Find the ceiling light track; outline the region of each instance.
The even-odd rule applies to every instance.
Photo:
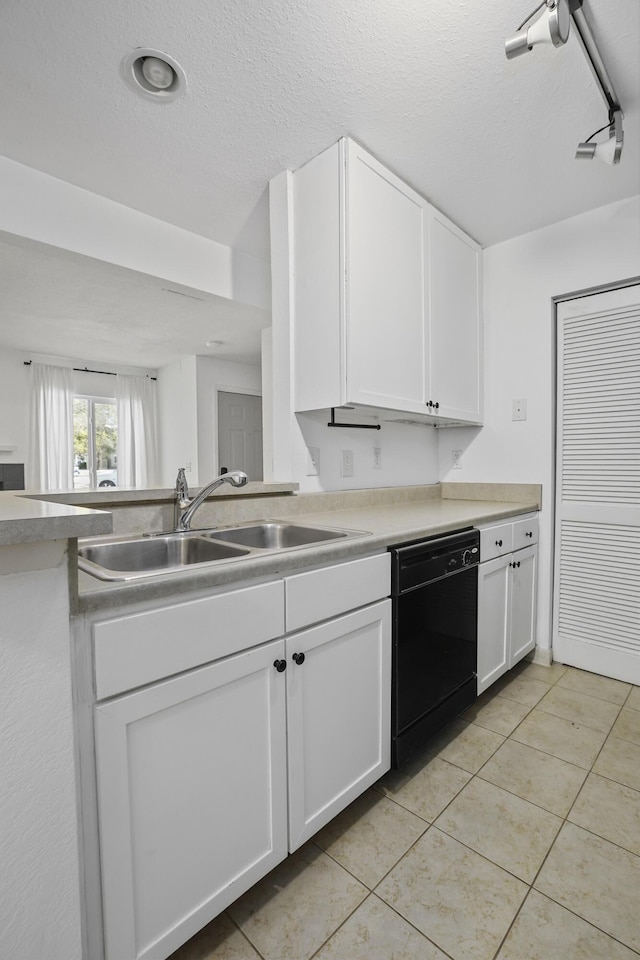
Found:
[[[595,157],[611,164],[617,164],[621,157],[624,137],[622,124],[623,114],[620,102],[596,44],[594,36],[584,13],[582,0],[544,0],[523,22],[516,33],[505,41],[505,52],[508,59],[512,59],[530,51],[538,43],[550,43],[559,48],[567,42],[572,22],[581,48],[604,100],[608,111],[609,139],[602,143],[591,143],[592,137],[579,145],[575,156],[579,159],[591,159]],[[523,27],[544,7],[543,14],[524,31]]]

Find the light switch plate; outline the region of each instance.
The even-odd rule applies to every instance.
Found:
[[[353,460],[353,451],[349,450],[342,450],[341,455],[341,477],[353,477],[354,473]]]

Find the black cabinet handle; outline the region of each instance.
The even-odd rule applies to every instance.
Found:
[[[292,656],[293,661],[298,665],[302,665],[305,660],[305,653],[294,653]]]
[[[504,544],[503,543],[502,539],[495,541],[495,545],[498,547],[500,547]]]
[[[532,538],[533,534],[532,531],[528,531],[530,532],[525,532],[525,536],[531,538]]]
[[[435,408],[438,409],[439,409],[439,402],[435,402],[434,405]]]
[[[286,660],[282,659],[276,659],[273,664],[276,670],[280,673],[286,670]]]
[[[431,401],[426,402],[426,405],[430,408],[434,407],[433,406],[433,401],[429,400]]]
[[[518,563],[514,564],[519,568],[521,564],[521,562],[519,561],[516,562]]]

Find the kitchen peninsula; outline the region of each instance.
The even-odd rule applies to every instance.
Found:
[[[385,555],[388,544],[474,525],[504,521],[540,509],[540,488],[533,485],[493,485],[437,484],[428,486],[298,495],[292,489],[235,491],[211,499],[202,508],[202,526],[241,522],[266,517],[367,531],[363,537],[211,566],[127,583],[104,583],[76,570],[76,538],[110,533],[126,534],[171,527],[171,491],[116,491],[94,494],[47,495],[47,501],[21,495],[0,495],[0,575],[3,730],[1,765],[6,774],[0,793],[0,822],[7,831],[2,840],[3,875],[1,895],[9,914],[19,918],[26,910],[63,915],[54,928],[65,931],[65,940],[51,946],[51,955],[80,956],[83,939],[91,945],[101,938],[101,910],[96,876],[97,822],[95,810],[78,807],[78,758],[90,749],[87,737],[91,705],[83,688],[93,653],[86,642],[87,626],[98,621],[205,597],[262,584],[273,584],[306,571]],[[45,866],[40,855],[47,849]]]

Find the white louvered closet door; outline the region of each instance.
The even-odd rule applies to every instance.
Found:
[[[619,679],[640,684],[640,284],[558,304],[558,337],[556,531],[554,603],[554,657],[559,661]]]

